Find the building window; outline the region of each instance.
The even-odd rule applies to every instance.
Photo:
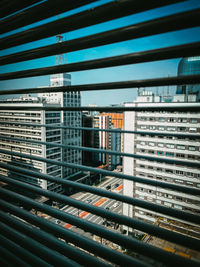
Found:
[[[164,152],[160,151],[157,151],[157,155],[164,155]]]
[[[144,212],[140,210],[137,212],[142,215],[144,214]]]
[[[185,145],[177,145],[176,148],[178,149],[185,150]]]
[[[186,173],[188,177],[194,177],[194,173],[190,172],[188,172]]]
[[[193,155],[188,155],[188,159],[195,159],[195,156]]]
[[[193,183],[188,181],[187,180],[186,184],[193,186]]]
[[[165,144],[161,143],[156,144],[159,146],[157,147],[164,147],[164,145]]]
[[[139,194],[139,199],[144,199],[144,196],[140,195]]]
[[[178,127],[178,130],[182,132],[185,132],[186,131],[186,127]]]
[[[139,165],[140,168],[145,168],[145,165]]]
[[[146,142],[142,141],[141,140],[140,145],[145,145],[145,143]]]
[[[176,156],[180,158],[184,158],[186,156],[183,154],[177,153]]]
[[[140,117],[141,121],[146,121],[148,119],[145,117],[141,117],[141,119]]]
[[[158,200],[157,198],[156,203],[161,204],[161,200]]]
[[[197,123],[198,122],[197,119],[193,118],[191,118],[190,121],[190,123]]]
[[[165,120],[165,118],[164,117],[160,117],[159,116],[158,121],[164,122]]]
[[[174,208],[178,209],[182,209],[182,206],[174,204]]]
[[[170,173],[173,174],[173,170],[169,169],[166,169],[166,173]]]
[[[155,143],[153,142],[149,142],[149,146],[155,146]]]
[[[172,199],[172,195],[166,194],[165,193],[165,197],[170,198],[168,199]]]
[[[167,130],[170,131],[175,131],[177,129],[174,127],[167,127]]]
[[[172,204],[168,202],[165,202],[164,200],[164,205],[170,207],[172,206]]]
[[[156,129],[156,127],[152,125],[151,125],[148,127],[152,130]]]
[[[190,146],[189,145],[188,150],[193,151],[195,151],[195,146]]]
[[[194,132],[198,131],[197,130],[197,128],[191,127],[190,126],[189,131]]]
[[[166,147],[169,148],[174,148],[176,146],[173,144],[166,144]]]
[[[176,174],[181,175],[185,174],[184,173],[183,171],[177,170],[176,169]]]
[[[180,118],[179,117],[178,122],[187,122],[187,118]]]
[[[160,126],[159,125],[158,130],[164,130],[165,129],[164,126]]]
[[[168,152],[166,152],[166,156],[173,157],[174,157],[174,153]]]
[[[168,178],[163,179],[168,182],[173,182],[173,179],[166,177]]]
[[[145,125],[141,125],[140,128],[142,129],[146,129],[148,127]]]
[[[182,180],[176,179],[175,182],[183,184],[181,183],[184,183]]]

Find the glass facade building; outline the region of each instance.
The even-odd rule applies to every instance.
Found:
[[[200,56],[196,56],[194,57],[182,58],[178,66],[178,71],[177,75],[179,76],[186,75],[193,75],[200,74]],[[200,101],[200,84],[196,84],[192,85],[181,85],[177,86],[177,89],[176,94],[196,94],[197,96],[197,101]]]

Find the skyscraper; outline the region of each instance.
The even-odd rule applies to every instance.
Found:
[[[200,74],[200,56],[194,56],[196,57],[192,57],[182,58],[178,66],[178,71],[177,75],[179,76],[186,75],[195,75]],[[190,94],[194,94],[197,96],[197,100],[199,103],[200,99],[200,84],[195,84],[193,85],[179,85],[178,84],[176,93],[179,94],[186,94],[186,95]]]
[[[195,188],[200,188],[200,169],[196,167],[189,167],[166,162],[159,162],[155,160],[148,160],[141,157],[144,156],[151,156],[155,158],[169,159],[173,161],[180,160],[185,162],[189,161],[198,163],[200,161],[199,140],[195,137],[200,131],[200,112],[188,112],[146,111],[134,112],[131,111],[124,114],[124,129],[132,131],[145,131],[145,134],[124,134],[124,153],[136,154],[138,158],[124,157],[123,166],[124,174],[170,183]],[[175,209],[185,211],[192,213],[200,213],[200,201],[198,196],[177,192],[172,190],[146,184],[124,180],[123,189],[123,194],[129,196]],[[200,233],[198,225],[192,225],[182,220],[178,220],[168,216],[139,207],[123,204],[123,214],[132,217],[152,223],[162,225],[160,226],[172,225],[175,230],[185,234],[188,233],[196,237],[200,237]],[[145,106],[149,107],[167,105],[162,102],[153,103],[150,94],[142,95],[143,102],[146,100]],[[127,103],[126,106],[134,107],[135,106],[143,106],[143,103]],[[176,137],[172,135],[178,132],[182,137]],[[159,133],[156,135],[148,135],[148,132]],[[190,134],[192,138],[184,137],[184,134]],[[198,103],[184,103],[186,104],[195,105]],[[177,107],[183,103],[176,103]],[[167,103],[169,106],[175,103]],[[167,136],[161,134],[163,133],[168,134]],[[131,229],[125,229],[131,232]]]
[[[81,105],[81,99],[80,92],[53,92],[49,93],[42,93],[37,95],[45,99],[47,103],[59,103],[61,107],[77,107]],[[61,125],[66,126],[77,127],[81,127],[81,116],[82,118],[81,112],[65,111],[61,111]],[[62,129],[62,144],[67,145],[72,145],[81,146],[81,132],[76,130],[70,129]],[[80,164],[82,163],[82,158],[81,151],[64,148],[62,155],[62,161],[69,163],[73,163]],[[66,73],[59,74],[55,74],[50,76],[50,86],[52,87],[63,86],[67,86],[71,85],[71,75]],[[80,172],[80,171],[71,168],[63,167],[63,177],[64,179],[70,176],[73,176]]]
[[[21,97],[18,99],[9,99],[1,102],[1,106],[5,106],[5,110],[0,110],[0,120],[1,124],[0,131],[1,138],[0,139],[0,149],[13,153],[13,155],[2,153],[0,155],[0,160],[2,163],[14,165],[26,169],[32,170],[36,172],[51,175],[57,178],[62,178],[62,167],[57,165],[46,163],[39,160],[31,159],[22,156],[14,155],[14,153],[21,153],[28,156],[30,155],[60,161],[62,160],[62,149],[59,147],[53,147],[37,143],[38,142],[51,142],[60,144],[62,140],[62,133],[61,129],[56,127],[60,125],[61,121],[61,115],[60,111],[46,111],[41,108],[46,107],[60,107],[60,103],[47,103],[39,97],[32,97],[27,95]],[[0,168],[0,173],[15,179],[21,180],[34,185],[53,191],[59,192],[63,189],[61,185],[30,176],[20,174]],[[29,107],[30,105],[37,108],[37,111],[30,111],[18,110],[19,107]],[[8,110],[8,104],[17,109],[15,110]],[[40,127],[40,124],[44,124],[55,127]]]

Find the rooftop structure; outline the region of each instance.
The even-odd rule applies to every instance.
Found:
[[[186,75],[193,75],[200,74],[200,56],[196,56],[192,57],[182,58],[179,63],[178,67],[178,71],[177,75],[179,76]],[[196,95],[197,100],[199,103],[200,99],[200,84],[195,84],[193,85],[181,85],[177,86],[177,89],[176,94],[183,94],[187,95],[192,94]]]

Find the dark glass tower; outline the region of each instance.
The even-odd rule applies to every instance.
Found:
[[[194,56],[196,57],[182,58],[178,66],[178,71],[177,75],[179,76],[186,75],[191,75],[200,74],[200,56]],[[193,85],[181,85],[177,86],[177,89],[176,94],[184,94],[188,95],[189,94],[196,94],[197,96],[197,101],[200,101],[200,84],[195,84]]]

